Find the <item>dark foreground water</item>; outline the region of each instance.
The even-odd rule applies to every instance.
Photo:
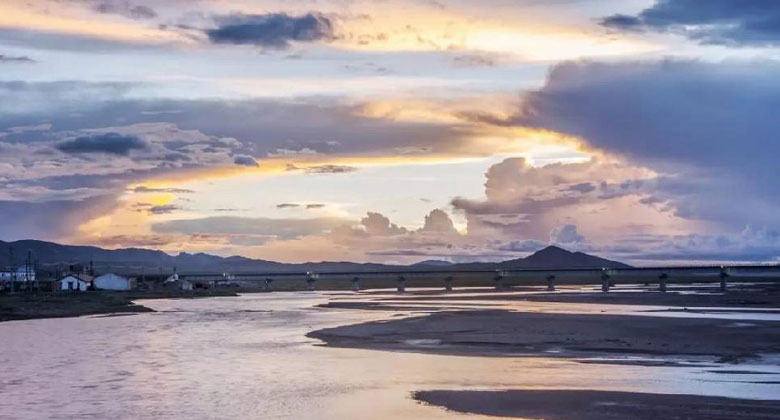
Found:
[[[106,316],[7,322],[0,324],[0,419],[258,419],[338,419],[347,418],[396,419],[483,418],[475,415],[457,414],[413,401],[410,392],[431,389],[493,389],[548,388],[697,394],[756,399],[776,399],[780,394],[780,366],[771,357],[758,366],[731,366],[661,367],[582,363],[563,359],[449,356],[319,347],[317,341],[304,337],[307,332],[322,328],[406,315],[402,313],[314,308],[335,295],[323,293],[275,293],[194,300],[155,300],[142,303],[160,312],[123,316]],[[572,305],[531,303],[533,311],[577,310]],[[631,308],[605,307],[599,311],[627,311]],[[522,311],[524,303],[516,303],[513,309]]]

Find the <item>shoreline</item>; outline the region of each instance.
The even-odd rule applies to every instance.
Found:
[[[155,311],[133,301],[145,299],[187,299],[224,296],[237,296],[236,292],[224,290],[183,291],[179,290],[161,290],[159,291],[96,291],[72,292],[18,293],[0,295],[0,322],[53,318],[63,318],[93,315],[106,315],[128,313],[144,313]]]

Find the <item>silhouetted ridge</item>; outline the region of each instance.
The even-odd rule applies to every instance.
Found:
[[[291,264],[237,256],[223,257],[202,253],[190,253],[182,252],[177,255],[171,255],[162,251],[138,248],[131,248],[111,250],[90,246],[65,245],[37,240],[22,240],[13,242],[0,241],[0,268],[11,265],[9,251],[12,246],[14,253],[14,265],[23,265],[29,249],[41,268],[94,263],[95,269],[102,272],[111,271],[122,273],[138,273],[143,271],[149,274],[171,272],[175,266],[180,273],[193,272],[208,272],[212,273],[227,272],[235,273],[248,272],[295,272],[308,271],[323,272],[346,271],[371,271],[396,270],[405,268],[439,270],[453,269],[480,270],[537,268],[610,268],[629,267],[624,264],[589,255],[581,252],[571,252],[555,246],[549,246],[526,257],[499,263],[474,263],[454,264],[441,260],[428,260],[410,265],[391,265],[371,263],[337,262],[326,261]]]

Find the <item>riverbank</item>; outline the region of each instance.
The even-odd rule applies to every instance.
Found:
[[[7,321],[46,318],[56,318],[103,314],[153,312],[152,309],[134,303],[135,300],[144,299],[193,298],[220,296],[236,296],[235,292],[229,290],[211,289],[189,291],[171,290],[115,292],[101,291],[76,292],[38,293],[17,293],[0,295],[0,322]]]
[[[540,418],[551,420],[640,420],[675,419],[741,420],[755,419],[780,420],[780,401],[768,401],[737,399],[694,395],[660,394],[582,390],[519,390],[497,391],[464,391],[436,390],[416,392],[413,396],[416,400],[429,404],[443,407],[456,412],[505,417]]]

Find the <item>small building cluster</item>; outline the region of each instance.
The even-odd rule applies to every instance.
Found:
[[[66,291],[108,290],[109,291],[125,291],[134,289],[136,286],[136,279],[126,277],[113,273],[107,273],[93,277],[87,274],[68,274],[62,277],[58,280],[59,286],[59,290]]]
[[[25,265],[24,267],[4,269],[6,270],[0,270],[0,290],[24,290],[33,288],[33,286],[37,286],[37,279],[35,270],[31,267]]]

